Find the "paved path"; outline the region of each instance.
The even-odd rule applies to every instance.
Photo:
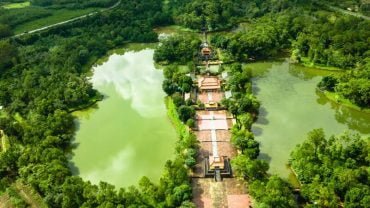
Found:
[[[246,189],[246,185],[235,178],[223,178],[223,180],[217,182],[212,178],[204,178],[204,159],[209,156],[213,158],[227,156],[225,157],[232,158],[237,153],[231,143],[231,133],[229,129],[232,124],[227,121],[234,118],[229,116],[227,111],[223,110],[207,109],[209,110],[197,110],[197,126],[198,131],[196,132],[197,138],[200,142],[200,154],[197,159],[197,166],[193,173],[194,178],[192,179],[193,195],[194,196],[193,200],[197,207],[202,208],[248,208],[250,204],[250,197]],[[197,100],[205,104],[206,104],[214,100],[216,94],[221,94],[224,98],[223,91],[218,92],[207,92],[203,93],[205,96]],[[201,80],[200,77],[197,78]],[[222,79],[218,77],[217,79]]]
[[[119,0],[116,4],[108,8],[103,9],[97,12],[94,12],[84,15],[74,18],[68,20],[53,24],[46,26],[30,31],[26,32],[17,35],[11,36],[14,37],[19,37],[28,34],[30,34],[38,32],[52,28],[58,26],[73,22],[79,20],[92,16],[100,12],[103,12],[111,10],[119,6],[121,2],[121,0]]]
[[[329,5],[321,2],[319,1],[314,2],[319,5],[324,6],[330,9],[331,10],[347,15],[348,15],[360,18],[367,20],[370,20],[370,17],[362,14],[360,13],[350,11],[334,6]]]
[[[0,137],[2,148],[0,150],[2,150],[4,152],[8,151],[7,150],[6,145],[6,141],[4,140],[6,140],[5,136],[6,138],[5,134],[3,130],[0,130]]]
[[[211,137],[213,153],[213,157],[219,157],[218,153],[217,138],[216,134],[216,130],[213,118],[214,117],[214,113],[211,111],[210,113],[212,118],[211,123]]]

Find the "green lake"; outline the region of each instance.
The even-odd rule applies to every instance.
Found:
[[[91,81],[96,89],[104,95],[104,100],[100,102],[94,107],[84,111],[75,113],[78,117],[77,123],[78,129],[75,142],[77,147],[73,151],[72,164],[72,171],[84,179],[96,184],[103,180],[118,187],[124,187],[137,184],[138,180],[143,176],[147,176],[154,181],[158,180],[164,168],[165,162],[173,157],[175,143],[177,135],[167,116],[164,101],[164,93],[161,86],[163,79],[162,71],[155,69],[153,59],[154,49],[142,49],[144,50],[129,51],[121,55],[113,54],[102,64],[94,67]]]
[[[334,72],[320,70],[289,64],[288,60],[281,62],[270,62],[247,64],[247,67],[252,68],[253,80],[253,90],[258,99],[261,103],[260,114],[257,122],[253,125],[252,130],[256,136],[256,140],[260,142],[261,158],[270,162],[270,173],[279,175],[287,179],[290,172],[286,165],[290,157],[290,153],[296,145],[302,143],[306,138],[307,132],[315,128],[323,128],[327,136],[335,134],[342,134],[346,129],[364,135],[370,135],[370,114],[368,114],[347,108],[330,101],[323,95],[315,90],[317,84],[323,76]]]

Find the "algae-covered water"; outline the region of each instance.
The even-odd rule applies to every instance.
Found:
[[[104,100],[97,103],[96,107],[75,114],[80,118],[76,121],[79,129],[76,134],[77,147],[73,150],[72,164],[74,172],[83,178],[96,184],[100,181],[105,181],[120,187],[135,185],[142,176],[147,176],[156,182],[162,173],[165,162],[173,157],[176,133],[166,115],[162,85],[163,78],[162,71],[155,69],[153,59],[154,49],[145,49],[138,51],[129,51],[121,55],[113,54],[101,65],[94,67],[91,81],[96,89],[105,96]]]
[[[253,77],[253,89],[256,96],[261,102],[260,114],[257,122],[253,125],[252,130],[256,136],[256,140],[260,142],[261,153],[260,158],[267,160],[270,164],[270,173],[277,174],[285,178],[288,178],[289,170],[285,167],[290,157],[291,152],[296,145],[302,143],[306,138],[307,132],[315,128],[323,128],[328,136],[334,134],[340,134],[346,130],[350,130],[365,135],[370,135],[370,114],[368,114],[345,107],[336,104],[327,99],[323,94],[315,90],[317,84],[323,76],[334,72],[320,70],[289,64],[288,60],[281,62],[269,62],[249,64],[246,66],[252,69]]]

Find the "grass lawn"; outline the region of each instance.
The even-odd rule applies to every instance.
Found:
[[[19,34],[25,32],[30,31],[50,25],[68,20],[77,17],[96,11],[97,11],[102,8],[86,8],[88,9],[74,10],[61,9],[59,10],[50,10],[54,13],[52,15],[47,17],[35,20],[16,26],[14,30],[15,34]]]
[[[342,97],[333,92],[324,91],[325,96],[330,100],[339,104],[347,107],[353,109],[363,112],[370,113],[370,109],[368,108],[361,108],[358,106],[354,104],[349,100]]]
[[[26,7],[30,6],[30,2],[28,1],[24,2],[18,3],[12,3],[4,5],[3,8],[8,9],[17,9]]]
[[[318,64],[316,64],[312,63],[307,57],[302,57],[301,59],[301,63],[299,63],[303,65],[303,66],[315,68],[324,70],[333,71],[339,71],[344,70],[336,67],[327,66]]]

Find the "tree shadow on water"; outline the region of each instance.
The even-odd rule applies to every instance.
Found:
[[[261,127],[253,126],[251,130],[252,130],[253,134],[256,136],[261,136],[263,132],[263,129]]]
[[[259,110],[258,118],[256,124],[266,125],[270,123],[269,122],[266,117],[267,117],[268,113],[265,107],[260,107]]]
[[[79,169],[75,164],[75,163],[70,161],[68,164],[69,169],[71,170],[72,175],[79,175],[80,174],[80,170]]]
[[[258,159],[264,160],[269,163],[270,163],[272,158],[271,159],[271,155],[270,157],[267,153],[260,153],[258,157]]]
[[[352,110],[345,107],[341,107],[341,108],[336,109],[335,115],[335,119],[340,123],[347,125],[349,129],[358,131],[362,134],[370,134],[370,114],[366,113],[363,113]]]

